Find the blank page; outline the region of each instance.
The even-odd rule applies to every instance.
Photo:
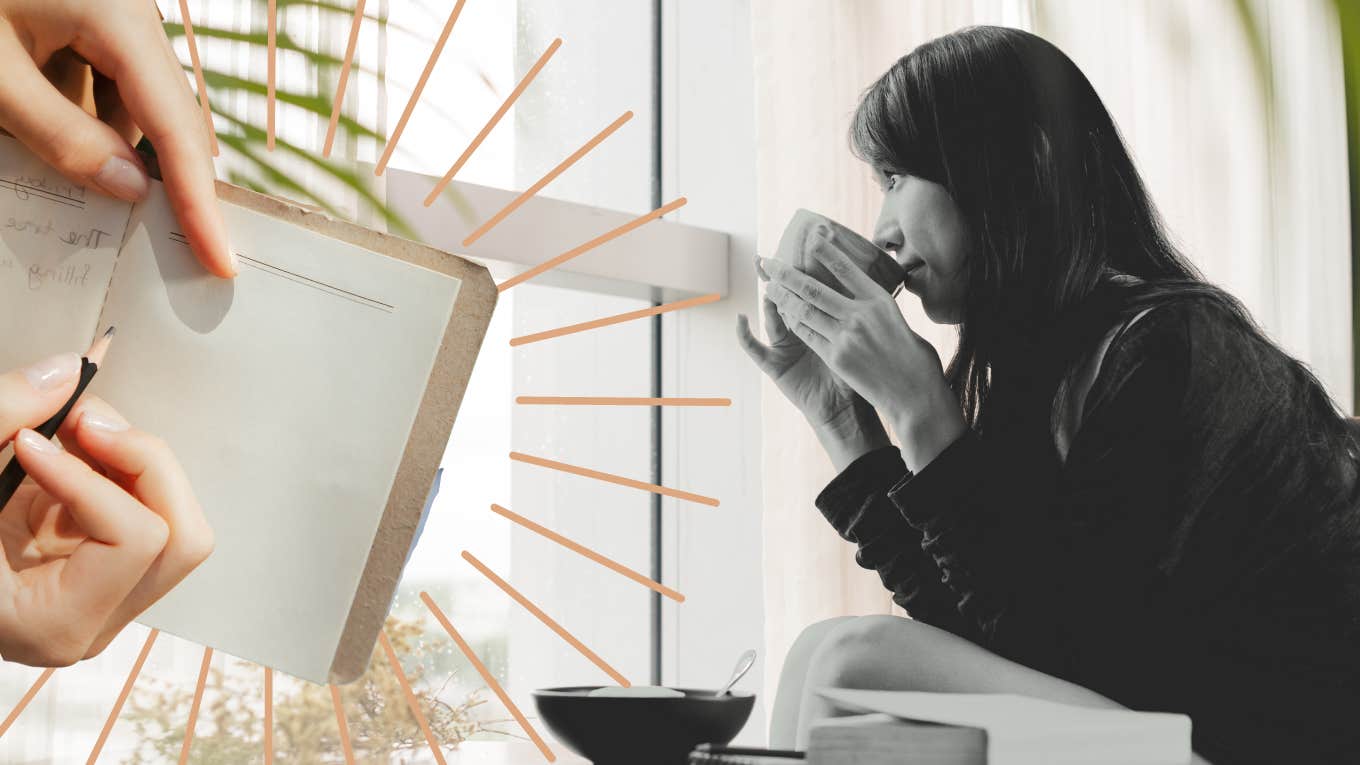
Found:
[[[118,327],[117,340],[93,387],[140,427],[163,436],[184,464],[216,535],[215,553],[172,592],[137,621],[317,683],[324,684],[460,285],[457,279],[375,253],[228,203],[222,205],[241,275],[233,281],[215,279],[195,263],[158,183],[151,197],[135,207],[100,323]]]

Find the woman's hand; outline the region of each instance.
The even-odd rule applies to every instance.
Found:
[[[0,533],[5,559],[0,565],[0,658],[40,666],[65,666],[100,652],[129,622],[177,584],[212,551],[212,535],[181,467],[161,440],[133,428],[107,404],[87,394],[71,412],[59,434],[66,451],[29,429],[52,415],[73,391],[80,360],[73,353],[31,367],[29,373],[15,372],[0,376],[0,443],[13,440],[15,452],[29,477],[0,513]]]
[[[875,283],[836,245],[834,232],[828,232],[809,253],[831,273],[849,293],[848,297],[779,260],[761,259],[760,264],[771,279],[765,294],[777,307],[784,324],[839,377],[888,420],[901,441],[903,457],[909,469],[917,472],[966,429],[960,408],[943,375],[940,359],[932,346],[911,329],[890,294]]]
[[[0,125],[73,183],[94,188],[119,199],[138,201],[149,189],[148,173],[133,146],[144,133],[155,145],[169,200],[199,261],[216,276],[230,277],[236,274],[215,194],[214,175],[207,126],[151,0],[0,0],[0,108]]]
[[[828,453],[837,472],[842,470],[860,455],[890,442],[878,416],[865,400],[828,368],[826,364],[789,330],[772,301],[762,298],[762,310],[769,344],[763,343],[753,335],[746,315],[738,315],[737,334],[742,347],[762,371],[772,379],[776,386],[804,415]]]

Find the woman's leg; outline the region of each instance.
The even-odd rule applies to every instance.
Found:
[[[1014,693],[1072,705],[1107,708],[1125,708],[1116,702],[1083,687],[1005,659],[951,633],[914,620],[885,615],[857,617],[838,621],[824,632],[805,676],[796,736],[796,747],[805,749],[811,723],[840,713],[815,693],[818,688],[829,687],[882,690],[906,690],[939,692]],[[1207,765],[1198,756],[1192,762]]]
[[[802,631],[789,650],[783,663],[771,712],[769,736],[770,747],[777,749],[793,749],[798,728],[800,710],[803,705],[805,682],[814,655],[820,646],[838,625],[853,620],[858,617],[842,616],[814,623]]]

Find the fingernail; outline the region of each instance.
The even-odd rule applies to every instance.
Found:
[[[128,423],[117,418],[92,412],[87,412],[81,418],[81,425],[90,427],[96,430],[111,433],[126,431],[129,427]]]
[[[239,274],[239,254],[233,249],[228,246],[229,264],[234,276]]]
[[[70,352],[56,355],[35,363],[23,370],[24,375],[32,387],[39,392],[47,392],[59,387],[78,376],[81,365],[80,357],[76,354]]]
[[[149,190],[149,180],[142,168],[130,161],[118,156],[109,156],[93,179],[96,184],[112,196],[128,201],[136,202],[145,198]]]
[[[56,454],[61,451],[60,447],[52,441],[43,437],[36,432],[30,429],[22,429],[18,435],[18,440],[22,442],[26,448],[30,449],[37,452],[47,454]]]

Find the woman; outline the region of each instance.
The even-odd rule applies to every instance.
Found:
[[[928,42],[898,61],[862,98],[850,130],[853,149],[881,178],[885,198],[873,238],[902,265],[905,283],[934,322],[959,325],[959,348],[945,371],[930,345],[911,330],[890,295],[855,267],[831,234],[806,254],[828,268],[840,285],[823,285],[783,262],[759,259],[769,345],[754,338],[743,316],[737,330],[745,350],[806,416],[840,473],[817,498],[817,506],[913,618],[865,617],[818,625],[799,640],[788,681],[802,701],[776,700],[774,736],[796,718],[800,745],[811,722],[832,712],[810,690],[821,686],[1020,693],[1071,703],[1181,712],[1192,717],[1196,755],[1216,763],[1355,761],[1360,755],[1353,718],[1360,708],[1360,529],[1356,477],[1360,451],[1345,418],[1311,373],[1268,339],[1234,298],[1206,282],[1170,243],[1109,114],[1080,70],[1056,48],[1031,33],[977,26]],[[901,441],[890,445],[883,420]]]
[[[0,511],[0,537],[5,553],[0,565],[0,659],[36,665],[61,667],[101,652],[126,624],[164,595],[210,554],[214,538],[178,461],[161,440],[132,427],[108,405],[86,394],[68,416],[59,435],[64,451],[31,430],[59,410],[75,389],[80,363],[77,353],[65,353],[0,375],[0,450],[9,444],[30,477]],[[157,148],[167,195],[198,259],[207,271],[225,278],[236,273],[215,195],[212,161],[202,115],[150,0],[0,0],[0,126],[74,183],[126,201],[136,201],[148,194],[149,179],[134,146],[145,133]],[[5,333],[30,331],[22,325],[0,328]]]

